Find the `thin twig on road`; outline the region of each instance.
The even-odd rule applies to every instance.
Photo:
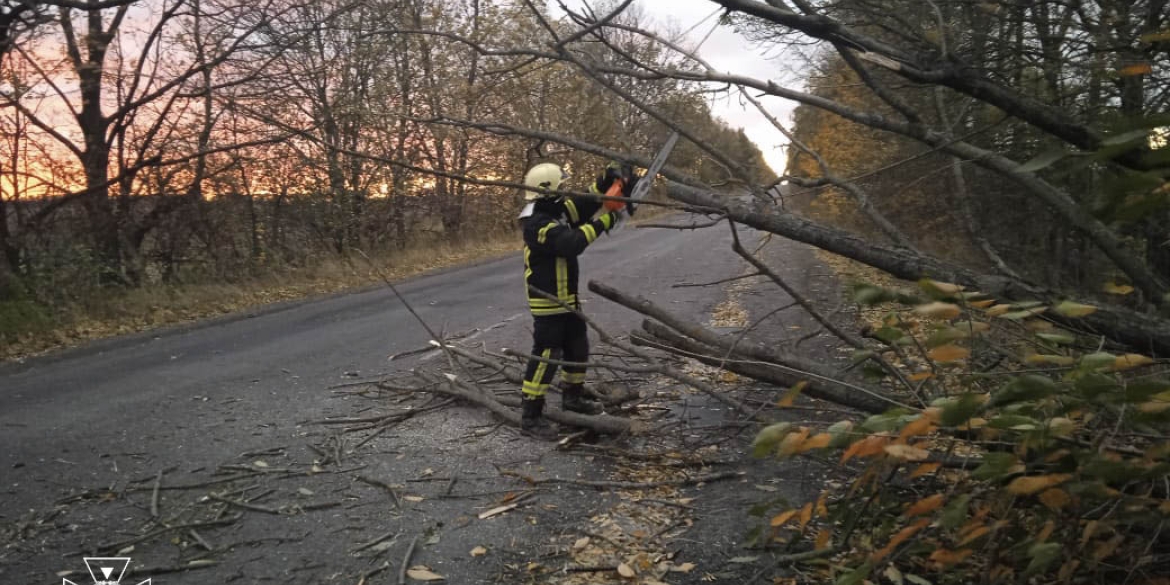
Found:
[[[405,585],[409,565],[415,549],[419,540],[419,536],[415,536],[412,540],[408,548],[401,564],[398,579],[398,585]]]

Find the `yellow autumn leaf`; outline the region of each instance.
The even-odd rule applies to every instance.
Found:
[[[990,330],[990,326],[988,323],[980,321],[957,321],[952,324],[955,329],[965,332],[982,333]]]
[[[1046,542],[1054,531],[1056,526],[1053,520],[1048,520],[1034,539],[1038,542]]]
[[[802,531],[811,520],[813,515],[813,505],[811,501],[802,507],[800,511],[799,524]]]
[[[990,532],[990,527],[985,525],[984,526],[980,526],[968,532],[957,544],[957,546],[963,546],[972,542]]]
[[[964,424],[957,427],[959,430],[968,431],[984,428],[988,423],[987,419],[980,417],[973,417]]]
[[[811,430],[806,427],[801,427],[798,431],[790,433],[781,441],[777,449],[778,454],[783,457],[795,454],[800,446],[808,436]]]
[[[1051,435],[1057,437],[1062,437],[1070,435],[1076,428],[1076,423],[1070,419],[1065,417],[1056,417],[1048,421],[1047,425]]]
[[[920,448],[904,444],[893,444],[884,447],[885,452],[893,457],[907,461],[923,461],[929,457],[929,452]]]
[[[886,546],[879,550],[871,554],[871,561],[876,562],[889,555],[897,546],[911,537],[923,528],[929,525],[931,521],[930,519],[919,519],[912,524],[904,528],[894,535]]]
[[[431,571],[428,567],[420,565],[409,568],[406,574],[410,579],[420,581],[441,581],[446,579],[444,577]]]
[[[819,449],[827,447],[831,443],[832,436],[827,433],[820,433],[803,441],[796,451],[798,453],[803,453],[815,449]]]
[[[1079,559],[1071,559],[1071,560],[1063,564],[1057,574],[1057,578],[1058,582],[1066,583],[1069,582],[1073,574],[1081,563]]]
[[[908,380],[915,382],[933,378],[935,373],[927,371],[928,372],[921,372],[912,374],[907,377]]]
[[[1120,295],[1127,295],[1133,293],[1135,289],[1133,286],[1127,284],[1119,285],[1113,282],[1109,282],[1104,285],[1103,289],[1106,293]]]
[[[773,528],[782,526],[795,517],[799,510],[795,509],[791,509],[781,513],[772,518],[770,524]]]
[[[947,344],[931,349],[927,354],[929,358],[937,362],[944,363],[957,361],[965,359],[971,354],[968,349],[952,344]]]
[[[938,302],[932,302],[915,307],[914,312],[925,317],[936,319],[953,319],[961,314],[961,308],[952,303]]]
[[[962,549],[955,551],[940,548],[935,550],[930,556],[929,559],[934,562],[944,566],[954,565],[961,562],[971,555],[973,551],[970,549]]]
[[[972,301],[968,303],[970,306],[981,309],[985,309],[994,305],[998,302],[994,300],[981,300],[979,301]]]
[[[1009,312],[1012,308],[1010,304],[999,304],[992,306],[986,310],[986,314],[991,317],[996,317],[1000,316]]]
[[[831,538],[832,534],[831,530],[823,529],[818,532],[815,542],[815,550],[824,550],[828,549],[831,543]]]
[[[1149,74],[1152,73],[1152,68],[1151,64],[1147,62],[1139,63],[1128,65],[1117,70],[1118,77],[1129,77]]]
[[[1082,547],[1093,537],[1100,525],[1100,521],[1093,520],[1088,522],[1083,530],[1082,535],[1080,540],[1080,544]]]
[[[844,463],[853,457],[869,457],[882,452],[885,445],[890,442],[889,437],[879,436],[871,436],[854,443],[843,453],[840,463]]]
[[[930,513],[943,505],[946,497],[942,494],[935,494],[910,505],[903,513],[904,516],[911,517]]]
[[[930,418],[923,416],[909,423],[903,427],[899,434],[899,438],[903,439],[928,434],[936,428]]]
[[[1116,357],[1112,365],[1112,370],[1117,371],[1122,371],[1154,363],[1153,359],[1147,356],[1139,354],[1130,353],[1122,355]]]
[[[922,410],[921,417],[930,421],[936,425],[940,422],[943,409],[937,406],[931,406]]]
[[[1124,534],[1116,534],[1115,536],[1095,547],[1092,553],[1092,558],[1098,562],[1113,555],[1124,539]]]
[[[1147,414],[1155,414],[1163,412],[1170,409],[1170,401],[1151,401],[1138,404],[1138,411]]]
[[[1050,488],[1040,492],[1039,497],[1040,503],[1044,504],[1049,509],[1054,510],[1058,510],[1065,507],[1074,500],[1068,496],[1067,491],[1057,488]]]
[[[1019,495],[1030,495],[1065,482],[1072,478],[1072,474],[1052,474],[1048,475],[1018,477],[1008,484],[1007,491],[1012,494]]]
[[[1025,362],[1029,364],[1048,364],[1060,366],[1069,366],[1075,364],[1075,358],[1068,356],[1040,354],[1032,354],[1025,357]]]
[[[941,467],[941,463],[937,462],[932,462],[930,463],[925,463],[919,466],[913,471],[909,475],[910,478],[916,478],[935,472]]]
[[[1055,312],[1061,315],[1074,318],[1083,317],[1098,311],[1095,306],[1078,303],[1070,301],[1063,301],[1054,307]]]
[[[801,392],[808,384],[808,382],[802,380],[794,385],[788,390],[785,393],[776,404],[776,406],[781,408],[793,406],[794,402]]]
[[[966,287],[957,284],[942,282],[930,279],[922,279],[922,283],[939,291],[945,294],[956,294],[963,291]]]

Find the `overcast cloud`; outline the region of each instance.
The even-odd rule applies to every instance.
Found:
[[[783,63],[774,58],[766,58],[761,50],[755,48],[745,39],[726,26],[716,26],[720,14],[713,14],[720,6],[707,0],[638,0],[637,4],[647,16],[652,18],[657,32],[681,32],[694,28],[687,33],[685,46],[691,47],[702,41],[699,51],[700,56],[718,70],[736,73],[760,79],[779,79],[789,73]],[[756,143],[775,172],[782,175],[785,163],[784,147],[788,141],[749,103],[743,103],[736,92],[731,97],[715,98],[711,105],[714,113],[733,127],[744,129],[746,135]],[[787,124],[795,104],[774,98],[763,101],[774,117]],[[581,5],[581,0],[570,0],[565,3],[572,7]]]

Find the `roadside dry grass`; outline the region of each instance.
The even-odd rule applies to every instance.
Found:
[[[274,303],[326,295],[372,284],[381,280],[361,255],[354,255],[349,263],[339,257],[331,257],[312,267],[268,274],[236,282],[157,286],[118,291],[105,290],[82,301],[58,309],[51,314],[40,308],[31,317],[18,321],[29,326],[21,332],[0,330],[0,360],[18,359],[76,345],[87,341],[197,321]],[[371,257],[383,274],[396,280],[517,251],[521,246],[520,236],[502,236],[489,240],[423,245]]]

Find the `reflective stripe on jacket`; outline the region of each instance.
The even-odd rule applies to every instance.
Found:
[[[533,214],[523,220],[525,281],[530,310],[534,316],[554,315],[579,309],[578,288],[579,269],[577,257],[603,233],[613,226],[617,216],[607,212],[590,221],[585,221],[601,207],[600,202],[585,198],[570,198],[559,202],[539,202]],[[538,289],[557,299],[545,298],[531,291],[530,287]]]

